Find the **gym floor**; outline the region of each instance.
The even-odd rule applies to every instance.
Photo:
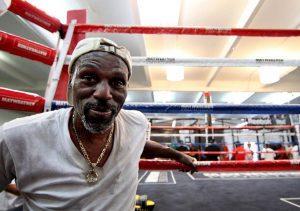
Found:
[[[140,171],[139,174],[140,181],[137,194],[145,195],[156,203],[154,211],[176,211],[211,210],[215,211],[222,210],[237,210],[242,211],[249,210],[253,211],[258,210],[271,211],[280,210],[300,210],[300,172],[254,172],[250,173],[245,172],[227,173],[203,173],[197,172],[192,175],[183,172],[173,171]]]

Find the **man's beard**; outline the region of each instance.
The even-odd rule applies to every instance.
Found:
[[[81,116],[81,120],[86,130],[90,131],[89,132],[94,134],[99,133],[104,133],[109,129],[110,129],[114,120],[116,115],[117,115],[119,109],[115,106],[109,103],[101,101],[96,102],[98,103],[86,103],[83,107],[83,112]],[[89,117],[88,113],[90,109],[92,109],[105,112],[107,111],[111,111],[111,113],[110,118],[100,119],[95,119],[89,118]]]

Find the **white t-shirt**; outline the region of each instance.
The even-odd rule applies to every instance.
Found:
[[[0,211],[7,211],[8,209],[12,209],[18,207],[22,205],[22,199],[15,195],[7,192],[6,191],[2,191],[1,193],[0,191]]]
[[[88,184],[85,179],[85,175],[89,168],[88,163],[80,153],[73,143],[70,137],[68,127],[68,121],[71,109],[69,108],[31,116],[14,120],[0,127],[0,191],[13,179],[17,177],[17,185],[21,192],[24,199],[24,210],[102,210],[108,211],[130,210],[134,210],[135,196],[138,183],[138,166],[140,157],[147,139],[149,124],[147,120],[143,114],[137,111],[129,111],[121,110],[116,119],[113,148],[111,154],[102,168],[96,167],[97,172],[101,178],[96,183]]]
[[[273,149],[269,148],[263,148],[261,156],[262,159],[267,160],[274,160],[274,159],[276,155]]]

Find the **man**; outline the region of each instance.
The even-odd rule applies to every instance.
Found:
[[[253,155],[254,153],[252,149],[250,148],[252,148],[251,143],[252,142],[248,142],[247,145],[247,149],[245,150],[246,152],[246,160],[253,160]]]
[[[288,153],[285,148],[284,143],[279,143],[280,144],[277,144],[276,148],[275,148],[276,150],[276,154],[275,152],[276,156],[275,159],[280,160],[284,159],[288,159]]]
[[[204,160],[211,161],[216,161],[220,160],[220,153],[217,153],[221,151],[221,149],[219,145],[214,143],[212,143],[206,147],[205,150],[206,152],[211,153],[213,154],[207,154],[205,155],[206,159]]]
[[[269,145],[268,143],[264,145],[266,146],[262,149],[261,154],[261,159],[271,161],[275,159],[276,155],[276,154],[272,148],[271,149],[270,143]]]
[[[137,111],[126,111],[121,109],[127,96],[128,81],[132,70],[130,54],[126,49],[109,40],[101,38],[88,38],[79,42],[72,55],[69,67],[69,80],[68,97],[69,103],[74,107],[36,115],[15,120],[5,124],[0,129],[0,192],[12,179],[17,178],[17,185],[24,199],[24,210],[31,210],[134,210],[135,196],[138,183],[138,165],[140,157],[155,157],[172,158],[196,170],[193,158],[149,140],[149,123],[143,114]]]
[[[223,146],[223,150],[221,150],[225,152],[225,153],[220,155],[220,160],[223,161],[229,161],[229,152],[228,154],[229,151],[228,146],[224,144]]]
[[[235,143],[235,148],[232,152],[232,158],[230,159],[235,160],[245,160],[246,158],[246,151],[242,143],[238,142]]]

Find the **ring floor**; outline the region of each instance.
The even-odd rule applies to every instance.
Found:
[[[203,211],[234,210],[252,210],[262,210],[266,211],[271,210],[287,210],[291,211],[296,210],[300,210],[300,172],[293,172],[237,173],[226,174],[222,173],[203,173],[197,172],[191,176],[187,173],[176,171],[139,171],[140,182],[138,188],[137,194],[146,195],[156,203],[154,211],[190,211],[199,210]]]

